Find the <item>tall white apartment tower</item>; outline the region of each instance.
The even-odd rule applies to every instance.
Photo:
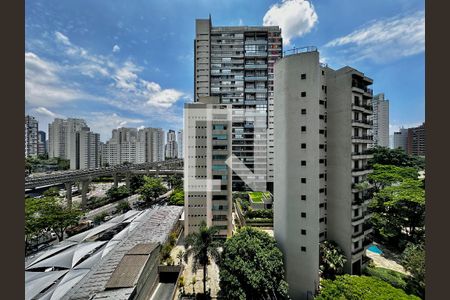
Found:
[[[91,132],[88,127],[84,127],[76,133],[77,152],[77,156],[76,169],[92,169],[100,167],[99,147],[100,149],[100,134]]]
[[[178,151],[178,158],[183,158],[183,129],[179,129],[181,130],[178,130],[177,135]]]
[[[277,26],[212,26],[211,19],[196,19],[196,35],[194,43],[195,62],[194,60],[194,102],[205,96],[218,96],[220,103],[232,105],[235,115],[240,117],[233,121],[232,141],[233,145],[232,151],[234,155],[233,166],[233,190],[247,190],[251,188],[245,182],[253,182],[251,189],[262,190],[272,189],[273,183],[273,162],[274,154],[273,131],[273,108],[274,102],[273,87],[273,66],[276,60],[282,57],[282,46],[281,29]]]
[[[274,199],[274,231],[275,237],[284,254],[287,281],[289,285],[289,293],[293,299],[312,299],[319,283],[319,242],[326,237],[326,204],[327,170],[325,161],[327,156],[326,141],[326,95],[324,69],[319,62],[319,52],[309,48],[307,52],[286,56],[275,64],[275,164]]]
[[[165,148],[165,159],[170,159],[177,158],[178,156],[178,145],[176,139],[176,134],[174,130],[169,130],[167,134],[167,142]]]
[[[59,157],[60,158],[66,158],[65,150],[66,140],[66,120],[58,118],[55,118],[53,122],[48,124],[48,148],[49,158]]]
[[[372,80],[353,68],[345,67],[336,71],[319,62],[319,53],[314,46],[295,50],[275,64],[275,121],[274,226],[275,237],[284,255],[287,281],[289,285],[289,293],[292,299],[312,299],[319,287],[319,243],[326,239],[335,241],[343,250],[347,259],[345,271],[351,274],[360,274],[364,261],[364,253],[368,244],[366,237],[371,232],[367,221],[370,216],[366,212],[369,199],[363,190],[357,189],[358,184],[366,180],[366,175],[372,171],[367,166],[367,161],[371,156],[365,152],[372,139],[368,132],[372,127],[369,117],[372,113],[371,106],[372,91],[367,87],[372,84]]]
[[[25,116],[25,157],[36,156],[38,153],[38,122],[34,117],[30,116]]]
[[[82,119],[68,118],[65,123],[66,128],[65,131],[65,140],[66,138],[65,147],[65,154],[66,158],[70,160],[70,169],[79,169],[79,145],[77,142],[77,133],[81,131],[81,130],[85,130],[89,131],[86,122]]]
[[[230,157],[232,144],[230,139],[232,131],[231,112],[231,106],[226,104],[219,104],[219,97],[201,97],[196,103],[186,103],[184,109],[184,132],[185,136],[184,151],[185,155],[184,164],[185,218],[185,235],[197,231],[203,220],[209,226],[215,226],[219,228],[219,236],[224,238],[232,235],[232,171],[225,161]]]
[[[372,101],[373,111],[373,138],[374,142],[372,145],[374,146],[389,147],[389,100],[385,99],[384,93],[381,93],[374,96]]]

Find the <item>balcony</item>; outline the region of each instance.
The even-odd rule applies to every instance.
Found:
[[[245,57],[265,57],[269,54],[267,52],[263,51],[259,52],[245,52]]]
[[[352,143],[373,143],[373,136],[371,135],[363,135],[359,136],[352,136]]]
[[[351,155],[352,155],[352,159],[356,160],[359,159],[369,159],[373,158],[373,154],[371,154],[371,151],[366,150],[364,151],[356,152],[352,152]]]
[[[356,127],[360,127],[370,129],[372,127],[373,123],[373,121],[371,120],[356,119],[352,119],[352,126]]]
[[[353,168],[352,171],[352,176],[362,176],[374,172],[372,171],[374,170],[369,167],[363,167],[361,168]]]
[[[267,76],[245,76],[245,81],[266,81],[268,80]]]
[[[267,88],[245,88],[245,92],[248,93],[265,93],[267,92]]]
[[[373,107],[370,105],[356,104],[352,104],[352,110],[359,111],[366,114],[373,114]]]
[[[248,45],[264,45],[268,43],[267,39],[245,39],[245,44]]]
[[[244,65],[245,69],[265,69],[267,68],[267,64],[246,64]]]
[[[354,242],[358,240],[360,240],[358,239],[364,235],[364,231],[360,231],[362,232],[353,233],[352,236],[352,241]]]

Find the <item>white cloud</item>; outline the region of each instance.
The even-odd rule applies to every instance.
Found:
[[[25,52],[25,101],[33,105],[54,107],[61,103],[71,101],[85,97],[86,94],[74,88],[67,86],[61,80],[58,73],[61,72],[61,67],[54,63],[42,59],[32,52]]]
[[[63,34],[60,32],[56,31],[55,34],[56,40],[61,43],[68,46],[72,44],[71,43],[68,37]]]
[[[34,111],[35,112],[38,114],[49,117],[53,118],[57,118],[58,116],[59,115],[51,111],[44,107],[37,107],[39,108],[35,108]]]
[[[425,19],[424,10],[410,15],[400,15],[387,19],[374,21],[364,27],[354,31],[348,35],[334,39],[326,44],[325,47],[339,47],[348,46],[339,52],[350,60],[356,61],[365,59],[369,59],[375,62],[381,63],[416,54],[423,52],[425,48]]]
[[[150,93],[148,99],[147,103],[148,105],[160,108],[168,108],[170,107],[181,98],[184,94],[174,89],[164,89],[166,90],[161,90],[154,93]]]
[[[318,20],[318,17],[312,4],[306,0],[283,0],[282,2],[274,5],[268,10],[264,16],[263,21],[263,26],[280,26],[282,30],[283,43],[289,46],[293,38],[302,36],[310,31],[314,27]]]
[[[113,46],[112,52],[114,52],[115,53],[120,51],[120,48],[117,44]]]

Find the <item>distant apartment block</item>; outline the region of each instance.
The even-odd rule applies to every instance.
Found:
[[[176,138],[176,134],[174,130],[169,130],[167,133],[167,142],[165,146],[165,158],[168,159],[173,159],[178,157],[178,144]]]
[[[221,237],[231,236],[232,232],[232,170],[225,162],[231,154],[232,143],[230,138],[232,133],[231,114],[231,104],[219,104],[219,97],[204,97],[200,98],[196,103],[185,104],[184,113],[184,127],[185,141],[184,148],[185,158],[184,162],[185,216],[185,235],[197,231],[202,221],[205,221],[208,226],[217,226]]]
[[[177,133],[178,152],[178,158],[183,158],[183,143],[184,145],[183,136],[183,129],[180,129]]]
[[[141,163],[159,161],[163,161],[164,137],[164,133],[162,129],[158,128],[145,128],[141,129],[131,128],[120,128],[112,130],[112,138],[103,145],[101,153],[102,159],[102,164],[112,166],[127,163]]]
[[[202,97],[209,96],[217,96],[220,103],[231,105],[237,116],[241,116],[233,122],[232,145],[232,152],[236,158],[233,162],[233,169],[237,171],[233,176],[233,190],[246,190],[250,188],[244,183],[250,181],[255,182],[255,188],[262,191],[267,189],[271,190],[273,185],[273,161],[274,157],[273,128],[274,101],[273,88],[274,64],[282,55],[282,46],[281,29],[277,26],[212,26],[211,19],[196,19],[196,27],[194,69],[194,89],[195,101]]]
[[[385,99],[384,93],[381,93],[374,96],[372,101],[373,111],[373,128],[372,130],[374,143],[372,145],[374,146],[389,147],[389,100]]]
[[[394,132],[393,139],[393,145],[394,149],[400,148],[406,152],[407,152],[408,144],[408,129],[402,128],[400,128],[398,132]]]
[[[32,116],[27,115],[25,118],[24,128],[25,130],[25,157],[37,156],[38,154],[38,149],[39,145],[38,140],[38,121]]]
[[[47,148],[46,133],[43,131],[38,131],[38,155],[43,155],[47,154]]]
[[[298,49],[275,64],[275,153],[274,200],[274,231],[275,237],[284,254],[287,281],[292,299],[312,299],[319,285],[319,243],[325,239],[333,240],[343,249],[347,259],[344,271],[351,274],[360,274],[365,260],[364,254],[369,243],[367,237],[371,230],[368,224],[369,215],[366,210],[370,199],[365,199],[365,192],[356,188],[358,184],[366,180],[366,176],[371,172],[367,165],[368,160],[371,156],[367,154],[368,147],[373,141],[369,133],[372,128],[372,91],[369,87],[373,81],[362,73],[348,66],[335,71],[319,62],[319,53],[314,46],[302,49]]]
[[[70,160],[70,169],[85,169],[96,168],[100,166],[100,159],[99,155],[100,139],[99,134],[91,132],[85,121],[86,120],[73,118],[63,119],[56,118],[49,126],[48,152],[50,159],[55,157]]]
[[[423,124],[417,127],[411,128],[408,129],[407,148],[407,152],[409,155],[424,156],[425,156],[426,149],[425,144],[425,123],[423,123]]]

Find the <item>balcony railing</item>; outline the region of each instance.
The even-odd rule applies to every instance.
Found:
[[[352,234],[352,238],[357,238],[363,235],[364,235],[364,231],[360,231],[362,232],[354,233]]]
[[[369,125],[373,125],[373,121],[371,120],[354,119],[353,119],[352,118],[352,122],[355,122],[364,124]]]
[[[371,135],[362,135],[360,136],[352,136],[352,139],[357,139],[368,140],[372,140],[373,138],[373,136]]]
[[[352,103],[352,108],[357,108],[355,107],[363,108],[370,111],[373,111],[373,107],[370,105],[364,104],[354,103],[353,105]]]
[[[352,152],[351,155],[371,155],[372,153],[372,151],[370,150],[363,150],[365,151],[357,152]]]
[[[245,69],[263,69],[267,68],[267,64],[245,64]]]

